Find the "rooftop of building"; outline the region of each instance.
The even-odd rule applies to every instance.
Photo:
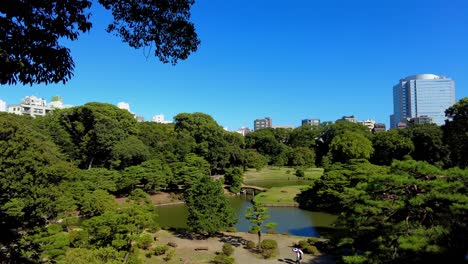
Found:
[[[407,81],[414,80],[427,80],[444,79],[448,79],[444,76],[440,76],[433,74],[419,74],[417,75],[412,75],[407,77],[401,80]]]

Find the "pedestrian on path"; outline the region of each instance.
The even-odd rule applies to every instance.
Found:
[[[296,264],[300,264],[302,259],[302,255],[304,254],[302,250],[298,248],[293,248],[292,251],[296,253]]]

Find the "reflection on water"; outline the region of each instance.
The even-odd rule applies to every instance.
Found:
[[[293,207],[269,207],[268,211],[271,217],[268,221],[279,223],[275,230],[281,233],[287,233],[291,235],[320,237],[317,228],[324,227],[331,227],[337,217],[329,214],[317,212],[312,212]],[[157,211],[159,215],[157,220],[162,227],[172,227],[183,228],[188,227],[186,223],[188,214],[186,206],[182,204],[177,205],[158,207]],[[248,231],[250,224],[245,218],[247,207],[251,205],[250,200],[252,198],[247,196],[247,199],[239,197],[231,199],[231,203],[238,217],[239,221],[235,227],[239,231]]]

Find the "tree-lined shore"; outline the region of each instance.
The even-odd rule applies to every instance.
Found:
[[[330,239],[336,244],[330,254],[343,255],[342,261],[349,263],[416,261],[449,258],[456,262],[463,258],[467,247],[467,160],[468,98],[464,98],[446,112],[448,119],[445,126],[417,125],[401,130],[373,133],[364,126],[347,122],[317,126],[304,126],[294,129],[261,129],[244,136],[223,130],[211,116],[201,113],[183,113],[176,116],[174,124],[138,123],[130,113],[108,104],[96,103],[55,111],[43,117],[34,118],[2,113],[0,117],[0,230],[2,234],[0,260],[4,263],[66,262],[72,258],[91,255],[97,264],[111,258],[130,263],[139,263],[138,244],[146,239],[145,234],[158,230],[153,203],[149,195],[163,192],[175,192],[189,207],[189,233],[211,235],[231,227],[236,220],[222,189],[223,184],[230,184],[232,193],[237,193],[244,180],[249,178],[248,169],[260,171],[268,165],[278,168],[289,165],[291,177],[306,178],[315,173],[311,168],[324,167],[323,176],[312,176],[311,187],[298,194],[294,200],[303,208],[341,214],[338,227],[347,230]],[[224,175],[224,179],[213,180],[211,175]],[[117,204],[116,198],[126,200]]]

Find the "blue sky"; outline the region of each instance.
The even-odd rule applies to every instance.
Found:
[[[456,100],[468,96],[468,0],[367,1],[328,0],[324,1],[295,0],[197,0],[193,8],[192,17],[202,42],[197,52],[175,66],[161,63],[154,57],[145,58],[145,50],[134,50],[104,30],[112,17],[97,4],[93,4],[93,29],[69,45],[75,61],[75,77],[65,85],[0,86],[0,98],[10,104],[18,103],[25,95],[35,95],[50,100],[51,95],[61,95],[66,104],[80,105],[92,101],[116,104],[121,101],[128,102],[132,111],[149,119],[154,115],[163,113],[168,119],[181,112],[202,112],[212,115],[219,124],[232,130],[245,126],[252,128],[254,119],[268,116],[273,119],[273,125],[299,125],[303,118],[319,118],[323,121],[335,120],[344,115],[353,115],[362,120],[370,118],[389,125],[389,116],[392,112],[392,87],[401,78],[414,74],[431,73],[454,78],[456,85]]]

